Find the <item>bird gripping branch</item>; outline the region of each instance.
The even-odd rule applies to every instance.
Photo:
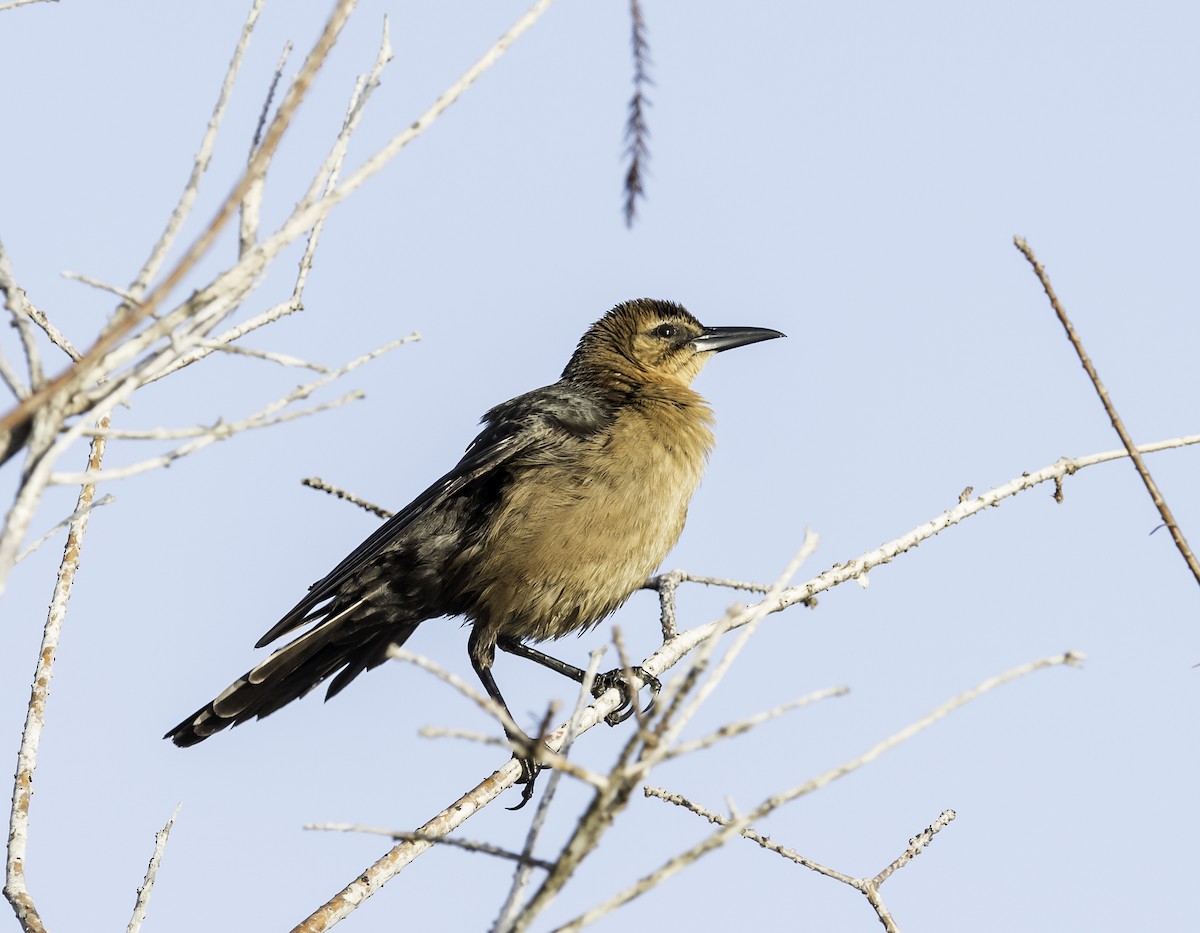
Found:
[[[714,353],[785,335],[757,327],[704,327],[679,304],[643,298],[618,305],[586,331],[559,381],[493,407],[460,462],[360,544],[256,643],[258,648],[303,627],[307,628],[166,734],[178,746],[192,746],[228,726],[268,715],[332,677],[325,698],[333,697],[364,671],[384,663],[390,644],[402,644],[423,620],[462,615],[472,625],[467,647],[471,663],[491,699],[508,709],[491,672],[496,648],[536,661],[581,683],[584,672],[527,645],[590,629],[619,607],[657,568],[678,539],[713,442],[711,409],[690,384]],[[527,801],[538,769],[534,741],[519,729],[507,736],[520,751]],[[623,688],[629,711],[634,700],[620,670],[599,676],[592,690],[597,696],[613,685]],[[608,718],[611,725],[629,715],[618,711]],[[644,678],[657,693],[657,680]]]

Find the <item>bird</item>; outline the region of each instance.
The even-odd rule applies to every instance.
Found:
[[[309,626],[164,735],[181,748],[195,745],[225,728],[271,714],[330,679],[325,699],[333,698],[361,673],[379,666],[427,619],[461,616],[471,627],[466,647],[474,670],[491,700],[508,710],[491,670],[497,649],[529,659],[582,683],[584,672],[529,645],[588,631],[616,610],[652,575],[676,543],[714,442],[712,408],[691,386],[701,369],[718,352],[786,335],[763,327],[706,327],[681,305],[666,300],[638,299],[617,304],[584,333],[558,381],[494,406],[482,418],[482,429],[456,465],[370,535],[324,577],[254,645],[259,648]],[[539,769],[533,740],[508,718],[505,730],[521,764],[527,800]],[[592,690],[597,696],[612,685],[622,689],[623,705],[608,718],[612,725],[633,709],[622,669],[599,676]],[[657,693],[658,682],[637,668],[633,671]]]

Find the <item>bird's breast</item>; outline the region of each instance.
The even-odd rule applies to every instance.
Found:
[[[475,597],[468,615],[500,637],[507,635],[533,640],[556,638],[594,625],[623,603],[659,566],[679,537],[713,440],[708,409],[702,404],[649,406],[621,412],[606,432],[574,441],[539,461],[516,465],[471,568]]]

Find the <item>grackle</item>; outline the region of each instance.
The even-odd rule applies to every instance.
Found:
[[[713,442],[711,409],[690,384],[715,352],[783,336],[777,330],[749,327],[704,327],[683,306],[644,298],[617,305],[585,332],[559,381],[496,406],[483,417],[484,427],[457,465],[361,543],[255,644],[259,648],[303,626],[311,625],[166,734],[177,746],[190,746],[231,725],[268,715],[332,677],[325,698],[337,694],[362,672],[384,663],[390,645],[403,643],[424,620],[463,615],[470,623],[469,658],[489,697],[506,705],[491,672],[496,648],[537,662],[581,682],[584,672],[526,645],[585,631],[612,613],[654,572],[678,538]],[[527,800],[538,768],[532,739],[519,730],[510,736],[522,764]],[[634,702],[620,670],[601,675],[593,688],[597,696],[613,685],[622,689],[629,710]],[[654,689],[658,683],[636,671]]]

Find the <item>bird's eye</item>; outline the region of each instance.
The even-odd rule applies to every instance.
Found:
[[[670,339],[675,337],[678,333],[678,329],[676,325],[668,323],[664,323],[657,326],[652,332],[657,337],[665,339]]]

